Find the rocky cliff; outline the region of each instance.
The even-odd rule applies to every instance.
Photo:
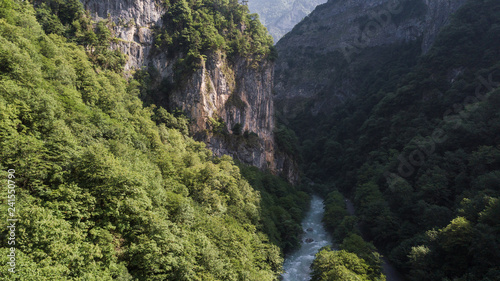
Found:
[[[273,83],[273,65],[268,62],[252,67],[243,59],[238,60],[236,64],[229,63],[220,53],[215,53],[202,62],[202,67],[186,80],[185,86],[170,93],[167,103],[179,107],[192,118],[192,129],[197,139],[205,141],[210,148],[218,155],[228,154],[246,163],[261,167],[275,169],[274,160],[274,141],[273,137],[274,123],[274,109],[271,90]],[[248,140],[253,132],[259,137],[252,141]],[[235,126],[240,127],[236,133]]]
[[[206,142],[216,155],[230,155],[242,162],[285,175],[291,181],[296,181],[295,164],[287,157],[277,152],[273,134],[274,126],[274,108],[272,96],[273,74],[274,64],[267,60],[256,63],[245,58],[227,59],[225,52],[215,51],[203,57],[199,67],[183,79],[182,85],[171,89],[165,94],[157,98],[157,102],[172,109],[180,109],[192,120],[190,130],[198,140]],[[84,6],[95,20],[109,20],[113,22],[113,33],[119,40],[114,47],[119,49],[129,57],[125,69],[130,73],[142,67],[154,68],[160,77],[155,80],[173,84],[175,72],[174,65],[183,55],[179,53],[169,53],[154,48],[154,29],[161,29],[163,25],[162,18],[165,13],[164,5],[155,0],[110,0],[106,1],[82,0]]]
[[[287,117],[292,117],[301,112],[306,111],[314,115],[320,112],[327,112],[339,104],[358,94],[370,71],[383,67],[388,60],[394,59],[407,51],[412,51],[415,58],[429,49],[441,28],[446,24],[451,14],[464,4],[466,0],[351,0],[345,1],[331,0],[327,3],[319,6],[277,44],[279,58],[276,67],[275,87],[277,108]]]
[[[81,0],[85,8],[90,14],[94,20],[102,20],[109,19],[114,22],[114,36],[119,39],[118,45],[121,51],[127,55],[128,59],[124,69],[127,71],[137,69],[149,62],[149,55],[153,41],[153,35],[152,28],[162,25],[162,17],[165,11],[163,6],[156,0],[109,0],[105,1],[91,0]]]

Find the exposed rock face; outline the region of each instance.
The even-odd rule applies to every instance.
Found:
[[[273,67],[268,61],[256,67],[252,67],[243,59],[237,61],[236,65],[232,65],[218,53],[208,56],[201,69],[197,70],[195,74],[191,76],[183,89],[174,91],[170,96],[169,103],[180,106],[184,112],[193,118],[192,130],[197,133],[198,139],[204,140],[213,151],[219,155],[228,154],[242,161],[259,167],[276,168],[274,157],[274,109],[272,97]],[[236,124],[241,124],[241,133],[256,133],[260,139],[254,140],[253,144],[248,144],[246,139],[232,135],[225,136],[214,135],[209,132],[211,119],[216,121],[219,117],[223,119],[226,131],[230,132]]]
[[[122,39],[119,43],[119,47],[129,58],[125,67],[125,71],[139,68],[144,65],[147,60],[153,40],[151,27],[163,25],[161,18],[165,11],[162,5],[156,0],[108,0],[104,1],[94,0],[81,0],[86,10],[90,12],[92,17],[97,20],[101,20],[109,18],[116,24],[114,31],[117,38]]]
[[[420,44],[421,52],[425,52],[429,49],[441,28],[447,23],[450,15],[466,2],[466,0],[331,0],[327,3],[319,6],[277,44],[279,58],[276,67],[275,87],[277,108],[289,118],[304,110],[314,114],[328,111],[356,94],[367,70],[383,66],[384,58],[399,55],[390,53],[392,47],[407,44]]]
[[[206,142],[208,147],[217,155],[229,154],[245,163],[262,168],[268,168],[272,171],[284,174],[291,182],[296,180],[296,166],[292,160],[276,152],[273,132],[274,128],[274,108],[272,96],[273,76],[274,65],[270,62],[250,65],[244,58],[230,64],[222,53],[212,53],[202,63],[202,67],[189,76],[181,88],[171,91],[168,96],[164,96],[162,103],[174,108],[182,109],[192,120],[191,130],[197,139]],[[124,69],[129,72],[147,65],[157,69],[161,78],[173,81],[173,66],[178,58],[172,58],[165,53],[153,51],[153,27],[162,25],[162,17],[165,12],[158,0],[109,0],[105,1],[89,0],[82,0],[84,6],[96,20],[109,18],[115,23],[114,35],[120,39],[116,47],[128,56],[128,61]],[[211,134],[211,121],[223,119],[228,135]],[[231,129],[238,124],[246,137],[230,135]]]

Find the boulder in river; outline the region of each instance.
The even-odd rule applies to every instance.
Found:
[[[308,238],[304,240],[306,241],[304,242],[309,243],[311,243],[315,240],[311,238]]]
[[[306,231],[308,232],[312,232],[313,230],[313,228],[307,228]]]

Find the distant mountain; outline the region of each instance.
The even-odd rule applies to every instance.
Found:
[[[256,13],[260,15],[261,22],[265,25],[276,42],[278,41],[318,5],[327,2],[324,0],[273,0],[269,1],[263,0],[249,0],[248,3],[249,8],[252,13]]]

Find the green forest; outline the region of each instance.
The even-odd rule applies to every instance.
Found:
[[[325,206],[325,210],[323,221],[328,231],[332,234],[337,250],[332,251],[330,247],[325,247],[318,252],[311,266],[312,271],[311,276],[311,281],[335,281],[350,280],[385,281],[386,277],[382,272],[382,262],[381,257],[376,248],[372,243],[365,241],[358,227],[358,218],[348,213],[345,202],[345,197],[338,191],[331,191],[324,200]]]
[[[500,2],[489,0],[469,1],[453,15],[448,25],[441,31],[432,48],[424,55],[415,58],[411,54],[421,43],[381,47],[375,52],[387,54],[386,63],[376,70],[368,71],[364,77],[361,94],[340,106],[330,114],[312,115],[306,112],[288,121],[298,140],[296,149],[300,150],[305,177],[317,183],[317,191],[326,196],[325,223],[343,249],[361,233],[410,280],[497,280],[500,275],[500,117],[500,49]],[[349,251],[335,253],[325,249],[318,254],[313,264],[313,280],[352,280],[350,273],[366,277],[369,273],[356,257],[349,255]],[[356,216],[348,216],[342,194],[351,199],[356,207]],[[361,249],[370,252],[373,245],[368,244],[351,250],[362,257]],[[343,264],[348,265],[339,270],[331,270]],[[365,262],[377,256],[366,256]]]
[[[0,214],[0,280],[276,280],[280,274],[284,253],[299,246],[300,223],[309,202],[309,195],[274,175],[235,162],[228,156],[216,157],[200,143],[189,137],[187,126],[189,120],[153,106],[145,107],[139,97],[144,85],[136,79],[125,79],[123,73],[124,55],[109,48],[114,39],[106,21],[93,22],[78,1],[36,1],[36,10],[30,1],[0,0],[0,172],[3,193]],[[226,13],[235,13],[234,21],[253,19],[239,6]],[[15,217],[15,244],[7,244],[7,237],[11,237],[8,218]],[[15,247],[16,273],[9,273],[11,247]],[[188,32],[195,32],[200,27],[195,20],[201,13],[195,15]],[[174,34],[172,44],[181,44],[183,36]],[[239,45],[234,38],[224,43],[226,48]],[[243,47],[232,51],[239,55],[250,52]],[[164,4],[184,7],[185,1]],[[261,32],[263,27],[256,23],[255,32]],[[204,47],[196,49],[201,53]]]
[[[305,111],[283,124],[276,124],[275,141],[282,153],[295,156],[301,170],[302,184],[293,185],[271,173],[239,162],[228,156],[218,157],[190,136],[189,119],[178,111],[169,111],[156,104],[149,72],[140,70],[127,79],[123,69],[128,57],[112,47],[119,39],[114,37],[112,19],[95,21],[78,0],[0,0],[0,177],[2,184],[0,212],[0,280],[180,280],[242,280],[257,281],[280,280],[285,256],[300,247],[303,231],[301,224],[309,207],[311,192],[323,196],[325,205],[324,225],[336,242],[332,247],[321,248],[311,266],[311,281],[360,280],[386,281],[381,269],[385,257],[410,280],[497,280],[500,275],[500,47],[500,3],[496,0],[470,0],[453,15],[428,52],[419,56],[421,40],[406,44],[367,48],[366,53],[383,54],[384,65],[375,70],[363,69],[362,93],[327,113],[314,116]],[[231,63],[244,58],[250,68],[278,59],[272,38],[256,16],[236,0],[157,0],[164,9],[163,26],[154,28],[153,52],[165,52],[175,61],[172,87],[181,87],[186,77],[199,68],[208,55],[219,53]],[[348,65],[339,52],[330,58],[338,65]],[[346,198],[352,201],[356,210],[354,216],[346,209]],[[242,135],[241,123],[232,129],[234,135]],[[11,271],[15,252],[15,274]]]
[[[260,23],[258,14],[250,14],[247,6],[239,4],[238,0],[204,0],[200,1],[172,0],[165,0],[161,2],[167,10],[163,17],[164,26],[155,30],[155,38],[154,47],[159,52],[166,51],[169,56],[174,57],[180,53],[184,54],[183,58],[177,61],[175,67],[175,86],[180,86],[186,76],[201,67],[201,62],[209,54],[219,51],[232,62],[237,58],[246,58],[255,68],[261,60],[275,60],[277,55],[273,45],[273,40],[265,27]]]

